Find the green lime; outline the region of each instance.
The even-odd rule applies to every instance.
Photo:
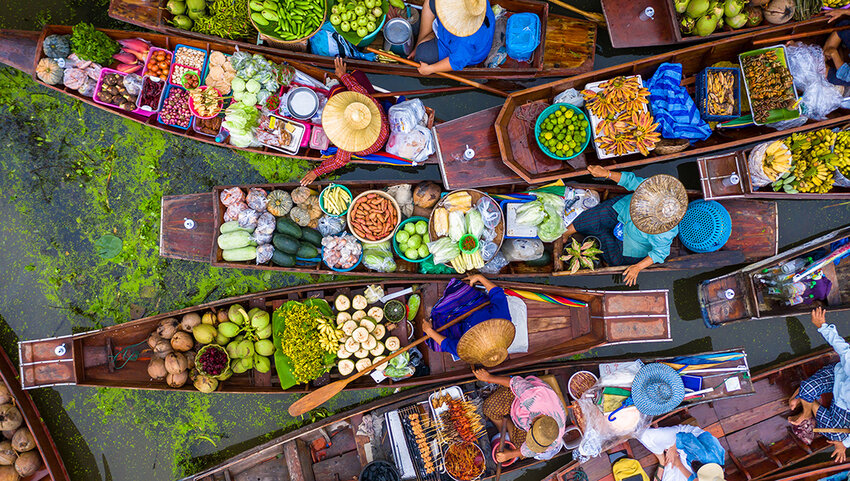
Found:
[[[400,244],[406,243],[410,237],[410,233],[409,233],[405,230],[400,230],[396,235],[396,241]]]
[[[544,136],[547,140],[552,138],[553,136],[552,132],[546,132],[544,135]]]

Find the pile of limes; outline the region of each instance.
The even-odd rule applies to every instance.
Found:
[[[538,139],[541,145],[552,154],[559,157],[569,157],[579,153],[587,138],[588,120],[584,114],[568,108],[561,106],[549,114],[540,125],[540,133]]]

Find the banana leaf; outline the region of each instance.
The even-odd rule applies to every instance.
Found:
[[[305,306],[318,308],[321,312],[323,316],[333,316],[333,312],[331,307],[328,302],[324,299],[318,298],[311,298],[303,302]]]
[[[281,389],[287,389],[296,385],[297,381],[293,373],[293,364],[291,359],[282,352],[281,335],[285,327],[285,319],[286,313],[294,301],[289,301],[274,312],[272,316],[273,336],[273,342],[276,349],[274,357],[275,367],[281,385]]]

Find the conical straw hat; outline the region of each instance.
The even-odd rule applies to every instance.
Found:
[[[475,325],[464,333],[458,343],[458,354],[461,359],[470,364],[480,364],[486,367],[491,367],[501,364],[508,356],[507,349],[513,341],[515,334],[515,328],[511,321],[505,319],[493,318]]]
[[[486,16],[487,0],[436,0],[436,15],[445,28],[454,35],[460,37],[466,37],[475,33],[482,25]]]
[[[322,113],[322,127],[331,143],[342,150],[356,153],[364,150],[373,145],[380,135],[381,123],[381,115],[375,102],[367,95],[351,91],[347,91],[336,94],[329,99]]]
[[[687,209],[688,201],[685,189],[681,182],[673,176],[661,174],[653,176],[643,181],[637,188],[632,196],[629,209],[631,220],[638,229],[648,234],[658,234],[669,231],[677,225],[683,218]]]

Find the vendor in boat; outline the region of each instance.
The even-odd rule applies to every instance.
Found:
[[[516,376],[510,377],[493,375],[484,369],[474,369],[473,373],[478,380],[501,386],[485,399],[482,408],[484,414],[497,426],[501,426],[503,417],[510,415],[507,432],[512,444],[519,447],[514,449],[505,448],[504,452],[495,454],[497,462],[502,463],[517,457],[527,458],[532,457],[539,460],[546,460],[551,458],[562,449],[567,418],[565,409],[557,393],[545,382],[534,376]]]
[[[372,154],[383,148],[389,136],[389,126],[386,114],[377,100],[371,96],[375,91],[364,74],[358,71],[348,74],[346,63],[339,57],[335,58],[335,72],[342,85],[331,89],[330,97],[322,112],[322,127],[330,142],[338,149],[332,157],[326,159],[316,168],[306,174],[301,180],[301,185],[305,186],[315,181],[317,177],[345,166],[351,159],[352,154],[360,156]]]
[[[496,21],[489,0],[428,0],[423,3],[417,43],[409,57],[420,63],[418,70],[421,75],[428,75],[438,72],[459,71],[470,65],[482,63],[487,57],[493,43]]]
[[[850,31],[846,30],[832,32],[823,46],[823,53],[828,66],[831,61],[834,67],[828,70],[827,79],[830,83],[843,87],[842,92],[850,86],[850,64],[847,64],[838,49],[843,46],[846,49],[850,48]],[[833,9],[825,13],[830,24],[838,20],[837,26],[840,27],[850,25],[850,11],[843,9]]]
[[[422,324],[423,333],[430,338],[429,346],[434,350],[445,352],[471,363],[479,363],[489,367],[496,366],[508,357],[508,348],[513,340],[515,332],[512,322],[507,298],[504,290],[479,273],[466,277],[467,287],[455,280],[448,285],[441,301],[431,310],[431,319],[424,320]],[[442,332],[437,332],[431,321],[438,322],[437,328],[459,316],[485,303],[489,303],[474,312],[463,320]],[[486,289],[486,297],[473,288],[478,283]]]
[[[640,436],[639,441],[651,452],[656,456],[659,464],[652,481],[724,481],[723,465],[725,458],[725,450],[714,436],[698,427],[689,425],[677,425],[677,426],[658,428],[649,428]]]
[[[630,286],[635,285],[640,272],[654,263],[663,263],[670,253],[670,247],[678,232],[678,225],[684,216],[688,203],[686,192],[680,181],[670,175],[658,175],[645,179],[628,172],[616,172],[600,166],[590,165],[587,170],[595,177],[612,180],[633,193],[609,199],[579,215],[565,233],[565,238],[576,233],[595,236],[600,240],[603,258],[609,266],[629,265],[623,273],[624,282]]]
[[[837,332],[835,325],[826,323],[824,308],[818,307],[812,311],[812,322],[824,338],[839,355],[839,362],[827,365],[802,382],[799,389],[794,393],[789,401],[789,407],[792,412],[802,405],[802,412],[787,419],[795,427],[795,431],[803,429],[810,432],[812,428],[850,428],[850,345]],[[846,462],[846,450],[850,445],[850,433],[822,433],[835,448],[831,456],[839,463]],[[832,392],[833,400],[829,407],[820,405],[821,395]]]

